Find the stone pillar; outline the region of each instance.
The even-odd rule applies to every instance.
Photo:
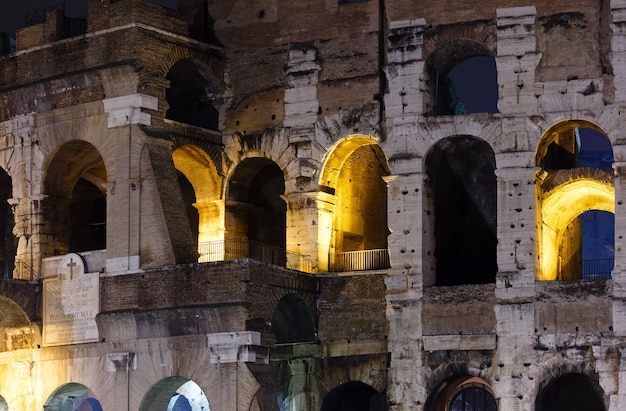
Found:
[[[284,404],[286,410],[319,410],[321,406],[320,390],[317,384],[315,362],[315,358],[300,358],[289,360],[288,362],[290,377]]]
[[[384,98],[387,132],[397,142],[399,147],[404,147],[411,152],[416,142],[416,127],[418,120],[418,115],[424,111],[424,95],[426,88],[423,77],[425,66],[423,59],[423,34],[426,24],[424,19],[391,22],[387,45],[387,63],[385,70],[389,91]]]
[[[536,167],[529,167],[533,157],[533,152],[519,152],[514,154],[500,154],[496,155],[497,168],[495,172],[497,177],[497,205],[498,217],[497,236],[498,240],[497,251],[497,261],[499,273],[507,273],[509,282],[515,278],[516,287],[529,287],[534,288],[535,250],[536,233],[535,226],[535,177]]]
[[[623,240],[626,235],[626,162],[620,161],[616,161],[613,165],[615,176],[615,217],[614,224],[615,230],[614,234],[615,242],[614,267],[612,274],[613,282],[613,328],[615,336],[626,337],[626,248],[623,244]]]
[[[422,308],[423,282],[422,249],[429,247],[423,244],[422,207],[423,176],[420,172],[404,175],[395,175],[384,177],[388,187],[388,224],[392,233],[388,241],[391,263],[391,267],[385,280],[387,291],[387,318],[389,325],[388,350],[391,354],[391,359],[388,392],[390,403],[395,404],[404,404],[403,408],[392,405],[391,410],[421,410],[420,404],[424,404],[428,395],[423,384],[425,376],[422,368]]]
[[[113,391],[115,395],[109,397],[115,402],[106,404],[106,408],[122,411],[129,411],[129,372],[136,369],[135,353],[114,353],[112,354],[107,354],[107,371],[113,374]]]
[[[330,252],[335,200],[334,196],[323,192],[313,193],[294,193],[282,195],[287,207],[287,225],[286,229],[287,239],[286,247],[288,251],[298,253],[312,262],[317,269],[313,271],[326,272],[329,268],[328,256]]]
[[[502,8],[496,10],[497,22],[497,55],[496,60],[498,72],[499,95],[498,108],[502,114],[517,114],[532,115],[538,113],[538,101],[535,95],[535,70],[541,59],[542,55],[535,50],[537,41],[535,31],[536,10],[534,6]]]
[[[611,52],[609,56],[613,70],[613,78],[615,103],[622,103],[626,102],[626,0],[612,0],[610,3],[612,20],[611,29],[612,33],[611,46]]]
[[[291,128],[290,143],[301,141],[310,141],[314,133],[314,126],[318,116],[319,104],[317,90],[320,67],[317,57],[317,53],[315,49],[298,48],[289,51],[286,72],[289,88],[285,89],[284,105],[285,115],[283,126]]]

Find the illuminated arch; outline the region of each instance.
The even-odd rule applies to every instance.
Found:
[[[87,411],[104,411],[101,405],[89,388],[81,384],[72,382],[62,385],[53,392],[45,403],[44,408],[47,411],[72,411],[76,410]]]
[[[559,185],[544,195],[541,207],[542,227],[541,248],[540,252],[541,264],[537,280],[555,280],[560,276],[558,258],[559,243],[564,231],[571,221],[585,212],[591,210],[600,210],[615,213],[615,191],[610,177],[605,181],[598,180],[583,176]]]
[[[332,190],[336,189],[339,176],[343,165],[346,161],[357,149],[367,146],[372,146],[375,155],[381,165],[389,175],[389,170],[386,157],[375,139],[369,136],[359,135],[352,135],[344,138],[333,145],[329,150],[326,156],[320,177],[319,182],[320,187],[327,187]]]
[[[209,403],[203,390],[193,381],[183,377],[177,376],[172,376],[161,380],[151,387],[142,400],[139,411],[177,411],[181,410],[198,411],[210,411]]]
[[[328,213],[320,217],[319,248],[319,267],[327,267],[332,271],[356,271],[385,268],[389,266],[387,247],[388,228],[387,223],[387,188],[383,178],[389,175],[387,160],[376,140],[367,136],[353,135],[340,140],[329,150],[320,175],[319,183],[320,191],[327,194]]]
[[[611,170],[612,156],[612,146],[603,131],[597,126],[585,120],[572,120],[556,124],[545,132],[537,147],[535,158],[536,165],[541,168],[536,174],[536,209],[537,213],[536,280],[568,280],[584,278],[582,268],[583,231],[583,226],[578,217],[589,211],[603,211],[615,214],[615,200],[614,177]],[[585,141],[589,142],[593,141],[601,147],[602,156],[608,155],[610,146],[610,161],[604,160],[596,164],[595,160],[588,163],[582,160],[591,152],[584,150]]]
[[[221,189],[221,181],[213,162],[204,150],[194,145],[185,145],[176,149],[172,155],[175,168],[183,175],[179,177],[181,189],[190,221],[190,225],[195,236],[199,247],[200,262],[211,261],[210,257],[206,253],[206,243],[224,240],[224,203],[220,197]]]

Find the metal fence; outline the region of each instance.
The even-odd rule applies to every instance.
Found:
[[[265,263],[279,266],[308,273],[313,273],[317,272],[317,268],[314,262],[300,254],[288,251],[279,247],[273,246],[252,241],[231,240],[201,243],[198,245],[199,263],[210,262],[225,261],[246,258],[253,259]]]
[[[369,250],[352,251],[335,254],[331,261],[331,271],[335,272],[358,271],[363,271],[381,269],[385,269],[390,267],[390,261],[388,249],[375,249]]]
[[[592,260],[582,260],[582,280],[611,279],[611,273],[614,267],[614,259],[596,259]]]

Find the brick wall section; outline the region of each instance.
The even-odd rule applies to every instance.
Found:
[[[496,320],[494,308],[495,300],[495,284],[485,285],[466,285],[455,287],[429,287],[424,289],[424,297],[422,321],[423,321],[423,335],[460,335],[495,334],[496,330]]]
[[[337,340],[347,340],[351,341],[385,339],[387,335],[387,323],[385,315],[385,294],[384,275],[376,274],[369,275],[325,277],[320,279],[320,295],[318,304],[319,312],[319,337],[322,342],[329,342]]]

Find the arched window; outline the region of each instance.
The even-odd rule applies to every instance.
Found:
[[[540,212],[540,221],[537,225],[537,237],[539,248],[537,271],[537,280],[569,280],[610,278],[614,262],[614,215],[615,209],[614,178],[612,170],[613,158],[612,146],[605,134],[597,127],[585,121],[567,121],[554,126],[545,133],[537,147],[536,164],[542,169],[536,174],[537,208]]]
[[[431,396],[428,401],[425,409],[428,411],[498,411],[497,401],[493,392],[486,382],[477,377],[467,376],[453,377],[443,382]]]
[[[497,113],[498,91],[496,62],[491,52],[482,44],[469,40],[456,40],[443,45],[432,53],[427,60],[428,75],[431,92],[432,112],[437,115],[458,115],[474,113]]]
[[[495,275],[497,271],[496,252],[497,239],[496,234],[496,193],[495,156],[489,144],[477,138],[469,136],[456,136],[441,140],[430,149],[425,161],[426,173],[428,180],[425,201],[428,207],[425,225],[425,244],[431,244],[431,248],[425,248],[425,284],[447,286],[465,284],[478,284],[495,282]]]

